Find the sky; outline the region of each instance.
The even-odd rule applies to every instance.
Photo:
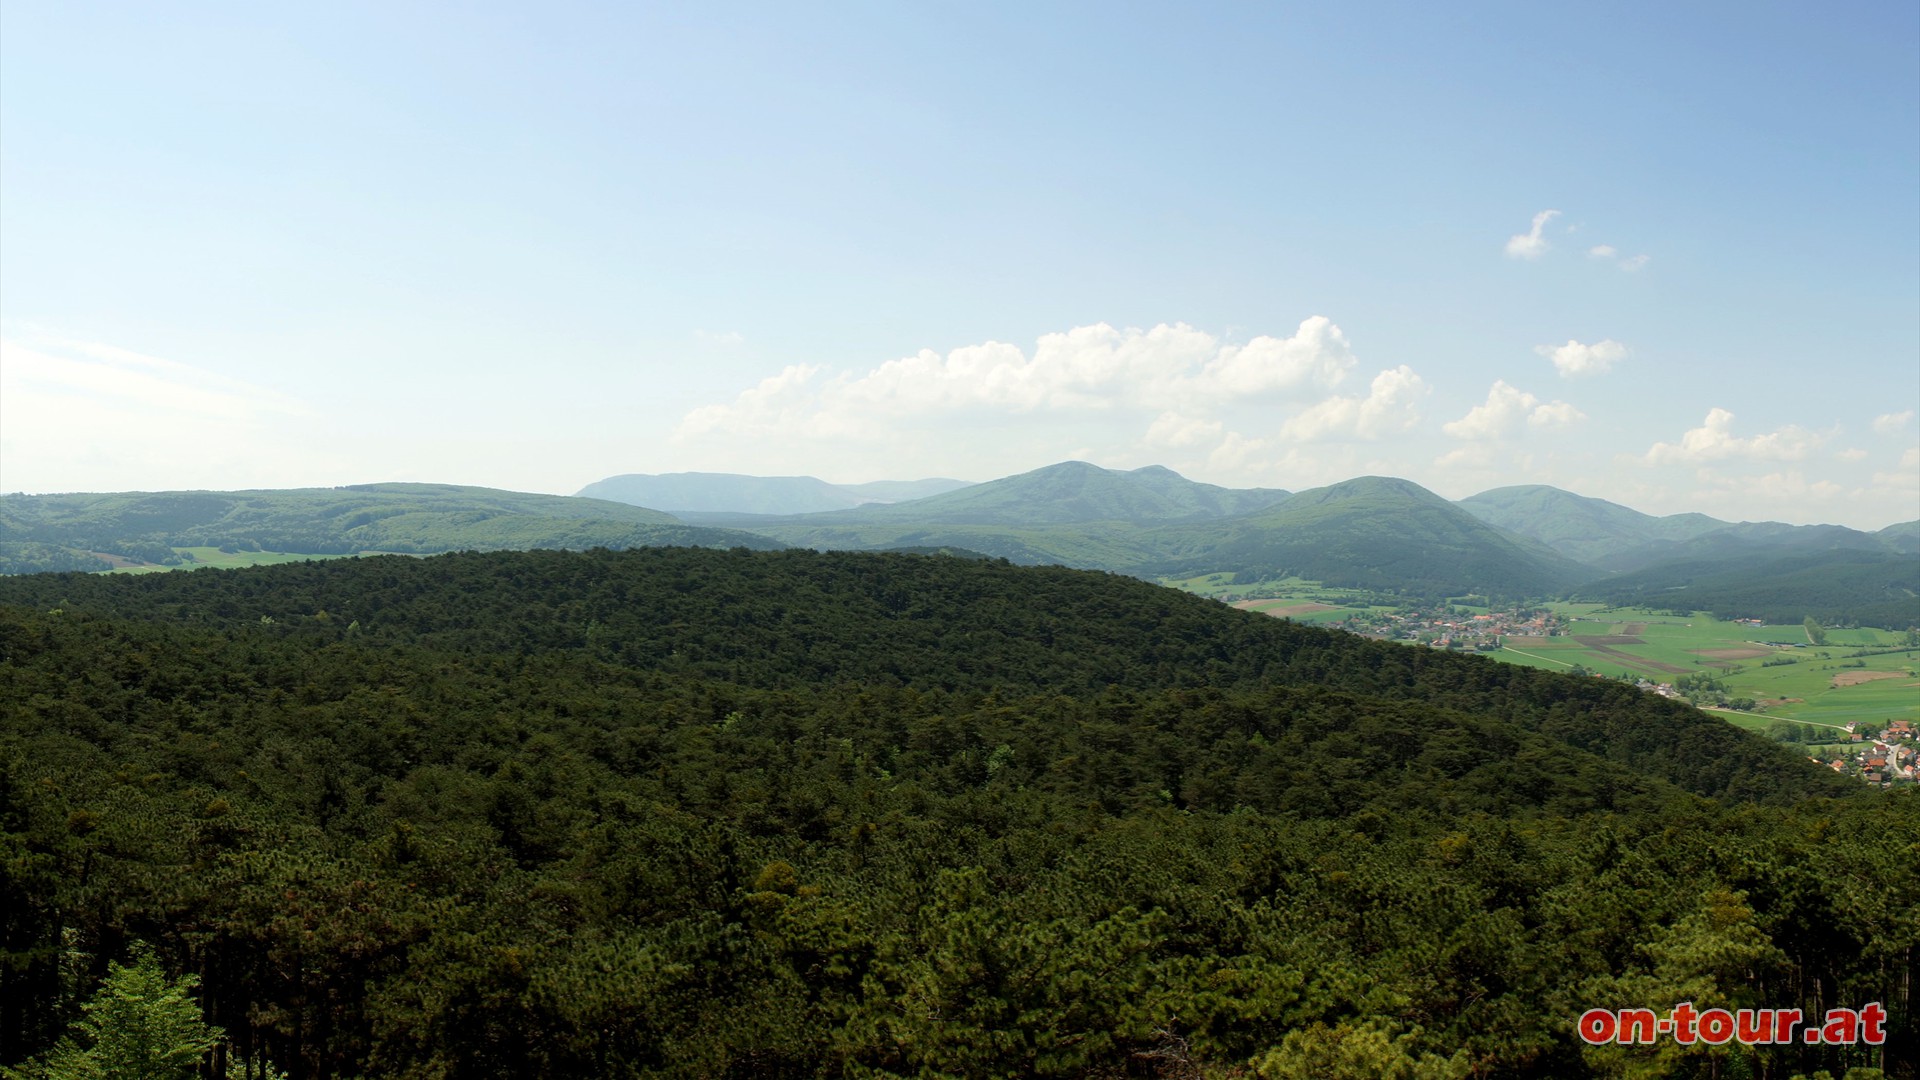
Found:
[[[0,492],[222,489],[432,481],[568,494],[610,474],[721,471],[858,481],[946,476],[982,481],[1074,458],[1117,469],[1161,464],[1204,482],[1296,490],[1368,474],[1403,476],[1453,499],[1507,484],[1549,484],[1647,511],[1874,528],[1920,517],[1920,12],[1910,0],[1824,4],[507,4],[7,3],[0,7]]]

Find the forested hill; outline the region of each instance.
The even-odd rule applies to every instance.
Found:
[[[1609,681],[1576,678],[1439,650],[1413,649],[1240,612],[1192,595],[1107,573],[903,554],[653,548],[628,551],[459,553],[426,560],[382,558],[263,567],[223,574],[155,575],[131,580],[45,574],[0,582],[0,602],[330,642],[405,643],[461,653],[512,656],[567,652],[614,664],[759,688],[850,685],[1019,694],[1311,685],[1344,693],[1411,699],[1503,720],[1705,795],[1773,799],[1844,790],[1847,785],[1795,754],[1684,706]]]
[[[532,548],[620,548],[664,544],[774,548],[778,543],[732,530],[691,526],[666,513],[618,502],[441,484],[391,483],[315,489],[98,493],[0,496],[0,575],[51,569],[104,570],[109,564],[92,553],[104,553],[156,564],[179,564],[174,548],[205,546],[313,554],[347,554],[364,551],[415,553]]]
[[[43,574],[0,581],[0,1065],[48,1050],[135,941],[201,985],[193,1000],[227,1035],[213,1075],[257,1075],[268,1061],[299,1080],[368,1077],[1107,1077],[1547,1080],[1574,1077],[1785,1076],[1915,1060],[1916,1026],[1901,981],[1920,958],[1920,798],[1865,789],[1685,707],[1624,687],[1295,626],[1119,576],[944,556],[648,549],[388,557],[139,577]],[[1572,1026],[1586,1007],[1681,1001],[1733,1008],[1888,1004],[1885,1050],[1819,1046],[1586,1048]]]
[[[1375,475],[1298,493],[1270,510],[1205,526],[1168,525],[1155,533],[1164,554],[1147,568],[1154,572],[1180,576],[1211,571],[1232,571],[1249,581],[1296,576],[1347,586],[1441,596],[1470,592],[1507,597],[1553,595],[1592,576],[1593,571],[1535,541],[1489,525],[1472,514],[1407,480]]]

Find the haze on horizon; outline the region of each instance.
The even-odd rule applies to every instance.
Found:
[[[1164,9],[1115,18],[1092,6],[646,12],[600,3],[544,12],[496,3],[446,12],[363,4],[280,10],[224,2],[177,9],[27,1],[0,16],[0,491],[236,488],[424,480],[566,494],[611,474],[720,471],[858,481],[947,476],[983,481],[1073,458],[1121,469],[1159,463],[1204,483],[1302,489],[1370,473],[1406,477],[1452,499],[1505,484],[1548,484],[1651,512],[1878,528],[1920,512],[1920,8],[1879,2],[1835,8],[1478,5],[1299,12]]]

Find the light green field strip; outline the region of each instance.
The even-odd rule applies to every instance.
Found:
[[[344,554],[325,554],[252,551],[224,552],[214,547],[173,548],[177,553],[193,556],[193,561],[173,566],[151,565],[117,568],[108,573],[137,574],[205,568],[231,568],[264,565],[276,565],[303,561],[358,557],[362,553]]]
[[[1502,652],[1528,657],[1565,668],[1571,669],[1574,664],[1508,647],[1493,654],[1497,659]]]

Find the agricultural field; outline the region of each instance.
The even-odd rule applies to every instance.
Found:
[[[1780,718],[1835,726],[1854,721],[1920,720],[1920,648],[1902,648],[1906,635],[1876,629],[1828,629],[1826,646],[1811,646],[1804,626],[1761,626],[1720,621],[1702,613],[1684,616],[1639,609],[1617,609],[1589,604],[1557,604],[1548,606],[1570,619],[1570,635],[1540,638],[1508,637],[1492,656],[1505,661],[1564,671],[1582,668],[1603,675],[1641,678],[1667,684],[1686,676],[1704,674],[1721,681],[1729,698],[1751,698],[1760,705],[1752,714],[1713,710],[1742,726],[1762,728]]]
[[[1228,602],[1234,607],[1309,624],[1335,622],[1372,610],[1392,610],[1390,606],[1368,604],[1364,590],[1332,588],[1319,582],[1298,578],[1264,581],[1251,585],[1234,583],[1232,573],[1213,573],[1186,578],[1160,578],[1161,584]]]

